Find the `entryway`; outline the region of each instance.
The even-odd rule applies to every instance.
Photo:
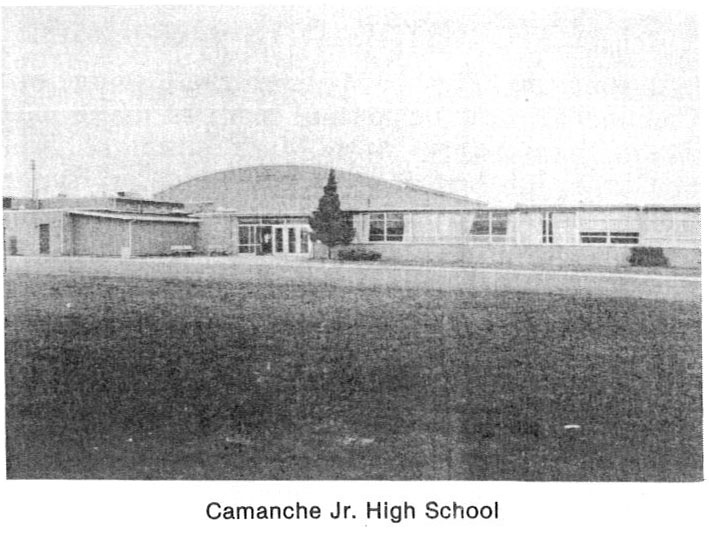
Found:
[[[50,254],[50,231],[49,224],[39,224],[39,254]]]
[[[312,243],[310,237],[310,227],[304,222],[291,222],[296,219],[280,218],[240,218],[238,224],[238,253],[243,254],[249,253],[261,255],[286,255],[309,256],[312,249]]]
[[[273,245],[275,254],[297,254],[306,255],[310,253],[310,235],[308,227],[301,225],[285,225],[283,226],[274,226],[274,241]]]

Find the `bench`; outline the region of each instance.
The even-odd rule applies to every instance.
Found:
[[[170,248],[170,254],[177,256],[190,256],[196,253],[195,249],[190,245],[172,245]]]
[[[228,248],[221,245],[208,245],[206,250],[207,256],[224,256],[228,255]]]

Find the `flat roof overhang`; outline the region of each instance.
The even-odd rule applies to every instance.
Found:
[[[70,215],[97,218],[109,219],[125,221],[160,222],[169,223],[178,223],[197,224],[201,221],[195,218],[185,217],[178,217],[125,213],[108,212],[106,213],[94,211],[81,211],[71,210],[65,212]]]

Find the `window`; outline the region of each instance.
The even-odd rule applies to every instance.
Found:
[[[288,252],[291,253],[295,253],[296,251],[296,229],[293,227],[288,227]]]
[[[542,227],[542,242],[545,244],[553,244],[553,233],[552,216],[552,212],[545,212],[543,216]]]
[[[505,237],[507,234],[507,214],[504,212],[491,212],[491,233],[493,237],[493,242],[495,236],[500,237],[500,236]]]
[[[639,244],[639,233],[635,232],[610,232],[610,243],[615,244]]]
[[[239,240],[239,252],[242,253],[255,252],[255,246],[256,242],[255,237],[255,227],[249,226],[239,226],[238,230]]]
[[[608,232],[580,232],[581,243],[591,244],[589,243],[608,243]]]
[[[474,236],[488,236],[490,232],[490,228],[489,215],[487,212],[476,212],[472,225],[470,233]]]
[[[640,237],[640,213],[636,211],[589,211],[580,213],[579,220],[580,240],[582,244],[638,244]]]
[[[470,233],[472,240],[476,242],[505,242],[507,236],[508,216],[507,212],[477,211],[474,215],[473,221],[471,226]]]
[[[398,213],[396,214],[388,214],[386,221],[386,241],[403,241],[404,229],[404,221],[403,214]]]
[[[310,232],[304,228],[300,228],[300,253],[309,253],[309,244]]]
[[[639,232],[581,232],[580,235],[581,239],[581,243],[601,243],[605,244],[610,242],[612,244],[639,244]]]
[[[404,229],[404,220],[403,213],[376,213],[370,215],[369,241],[373,242],[380,241],[403,241]]]
[[[238,253],[271,253],[271,233],[272,231],[270,226],[242,225],[238,226],[238,238],[239,242]]]
[[[385,214],[370,214],[370,220],[369,241],[385,241]]]
[[[279,227],[275,229],[275,252],[278,253],[282,253],[283,251],[283,228]]]

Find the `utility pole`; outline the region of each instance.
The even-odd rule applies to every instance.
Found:
[[[31,161],[31,198],[33,202],[36,202],[36,175],[35,170],[36,172],[36,166],[35,161],[33,158]]]

